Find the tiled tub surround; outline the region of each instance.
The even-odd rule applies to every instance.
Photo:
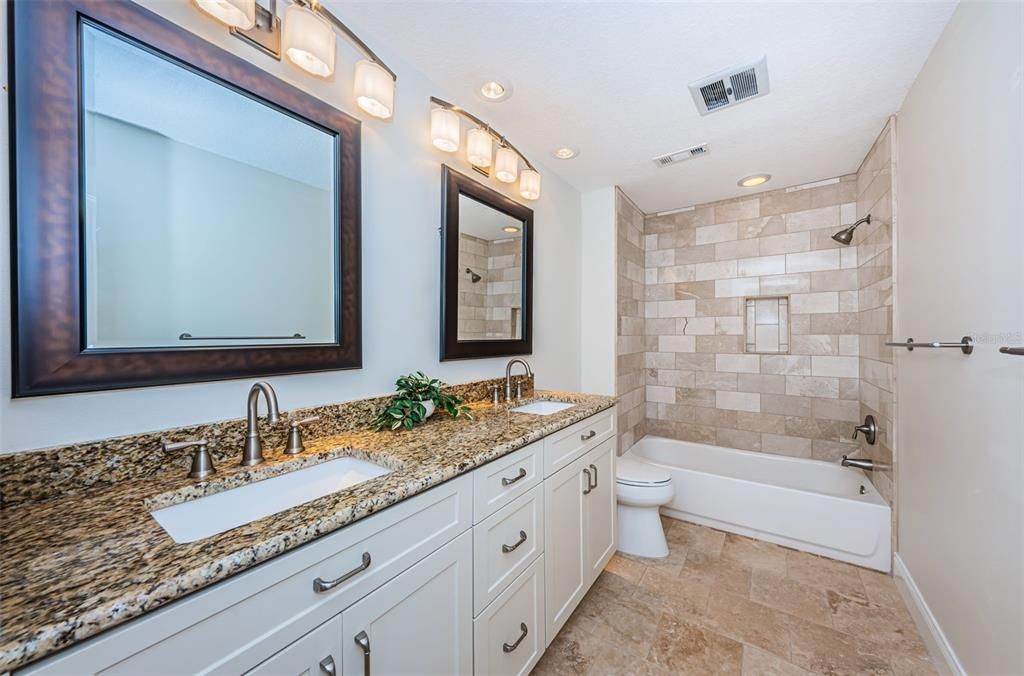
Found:
[[[648,216],[644,224],[645,300],[646,432],[660,436],[742,449],[829,460],[857,451],[849,436],[860,415],[859,378],[858,249],[833,242],[830,235],[856,219],[857,179],[853,174],[815,183],[712,203],[669,214]],[[751,354],[744,351],[744,299],[762,296],[788,296],[791,339],[788,354]]]
[[[0,509],[0,672],[33,661],[333,531],[499,457],[615,404],[614,398],[540,391],[542,397],[578,404],[571,409],[549,416],[536,416],[493,409],[487,402],[473,404],[474,421],[437,416],[409,433],[373,432],[350,423],[347,429],[307,436],[307,451],[296,459],[282,457],[279,435],[273,438],[267,464],[245,470],[237,465],[240,445],[230,445],[232,460],[221,458],[217,476],[202,486],[184,478],[183,466],[150,476],[126,472],[119,483]],[[293,466],[350,453],[393,469],[388,475],[215,536],[191,544],[175,544],[148,513],[147,500],[168,504],[282,472],[281,464]],[[136,457],[125,449],[109,453],[107,457]],[[367,415],[376,407],[368,402],[358,402]],[[161,453],[151,444],[144,453]],[[346,421],[326,421],[342,427]]]
[[[871,214],[872,222],[859,227],[853,240],[858,252],[858,278],[860,405],[860,418],[870,415],[875,416],[879,429],[876,445],[868,445],[863,439],[860,443],[860,457],[868,457],[889,468],[868,473],[879,493],[894,506],[895,479],[894,390],[893,348],[885,346],[885,342],[893,340],[893,237],[895,218],[893,187],[896,117],[889,121],[865,159],[857,174],[857,218]]]
[[[618,427],[619,438],[618,451],[623,453],[645,434],[644,317],[644,263],[643,240],[644,214],[620,190],[616,189],[616,201],[617,275],[616,394],[620,399]]]

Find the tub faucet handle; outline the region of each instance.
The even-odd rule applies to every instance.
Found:
[[[859,433],[863,433],[868,444],[873,446],[876,442],[878,428],[875,418],[870,414],[865,417],[864,423],[861,425],[855,426],[852,439],[856,440]]]

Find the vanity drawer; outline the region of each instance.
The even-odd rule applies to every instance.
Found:
[[[544,446],[544,477],[550,476],[605,440],[615,436],[615,407],[587,418],[547,437],[543,440]]]
[[[479,523],[512,500],[526,493],[542,480],[543,442],[538,441],[479,468],[473,472],[474,508],[473,523]]]
[[[261,663],[470,528],[472,485],[470,477],[464,475],[187,597],[26,669],[23,673],[160,674],[241,673]],[[333,581],[347,573],[352,576],[325,591],[315,592],[313,580]],[[370,564],[363,569],[364,552],[370,555]]]
[[[478,676],[489,674],[516,675],[527,675],[545,651],[544,603],[544,557],[541,555],[488,606],[484,612],[474,620],[474,673]]]
[[[544,511],[542,486],[537,486],[528,493],[509,504],[473,528],[474,568],[474,615],[478,614],[500,594],[505,587],[528,567],[544,550]]]

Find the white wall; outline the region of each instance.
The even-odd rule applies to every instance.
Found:
[[[970,357],[953,350],[897,351],[897,367],[899,556],[934,619],[949,654],[970,674],[1024,674],[1024,358],[998,354],[999,345],[1024,346],[1024,201],[1024,114],[1022,80],[1024,73],[1024,4],[963,2],[956,11],[910,91],[899,114],[897,142],[896,235],[899,254],[895,337],[953,341],[968,333],[979,341]]]
[[[592,393],[616,395],[616,262],[615,187],[607,187],[582,194],[581,202],[582,295],[580,360],[582,390]]]
[[[463,172],[470,171],[464,159],[433,150],[429,137],[429,95],[447,97],[450,93],[434,89],[423,75],[391,55],[386,36],[367,34],[352,26],[398,73],[395,120],[385,123],[363,116],[352,100],[351,69],[359,54],[339,38],[338,72],[332,80],[322,81],[266,57],[238,41],[189,3],[145,0],[141,4],[363,120],[362,151],[363,369],[272,378],[283,407],[290,408],[358,398],[389,392],[397,375],[420,368],[451,383],[503,375],[504,358],[438,363],[441,163],[446,162]],[[0,321],[0,449],[10,452],[244,415],[244,395],[253,379],[18,400],[10,399],[9,321]],[[542,199],[528,205],[535,210],[534,353],[531,358],[541,387],[580,390],[580,194],[542,165]],[[3,96],[0,195],[0,317],[10,317],[9,260],[7,99]],[[516,140],[544,121],[539,117],[503,131]],[[491,188],[501,188],[497,181],[485,181]],[[6,73],[6,47],[1,70]],[[472,108],[481,104],[459,102]]]

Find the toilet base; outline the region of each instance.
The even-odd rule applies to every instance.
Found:
[[[664,558],[668,556],[669,551],[660,517],[658,506],[635,507],[618,503],[617,508],[617,520],[618,550],[623,553],[635,556],[649,558]]]

